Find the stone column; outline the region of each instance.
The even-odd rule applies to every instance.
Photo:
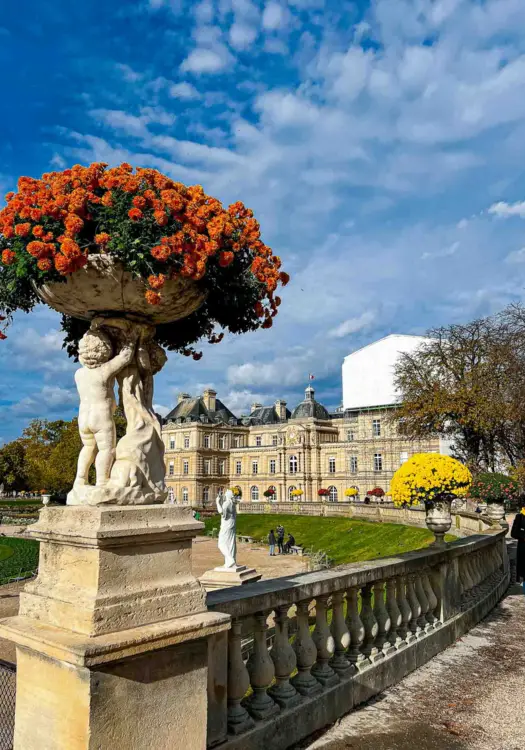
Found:
[[[193,520],[191,510],[167,505],[144,506],[49,507],[42,510],[38,521],[27,534],[41,542],[38,579],[28,584],[21,595],[19,616],[0,621],[0,635],[17,643],[17,693],[14,748],[18,750],[150,750],[176,745],[183,737],[185,750],[201,750],[206,746],[208,637],[229,629],[229,616],[206,611],[205,592],[191,573],[191,543],[201,524]]]

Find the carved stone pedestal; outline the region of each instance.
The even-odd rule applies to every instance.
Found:
[[[193,520],[190,509],[159,506],[45,508],[28,535],[41,541],[39,575],[20,596],[20,616],[0,621],[0,634],[17,644],[17,693],[14,750],[156,750],[183,745],[186,750],[202,750],[206,746],[207,638],[229,628],[229,616],[206,611],[204,590],[191,573],[191,541],[202,524]]]
[[[199,580],[206,590],[212,590],[229,587],[243,585],[249,583],[253,583],[261,579],[262,575],[253,568],[241,565],[237,565],[233,568],[217,567],[204,573]]]

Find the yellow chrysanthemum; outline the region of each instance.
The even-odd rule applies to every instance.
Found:
[[[423,453],[415,455],[402,465],[394,474],[391,484],[391,493],[394,504],[401,506],[405,503],[411,505],[435,499],[439,495],[445,494],[463,497],[468,493],[472,480],[472,476],[468,468],[459,461],[448,456],[432,453]]]

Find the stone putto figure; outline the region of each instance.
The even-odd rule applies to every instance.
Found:
[[[217,509],[221,517],[221,522],[218,542],[218,546],[225,559],[224,569],[234,569],[237,567],[236,558],[236,522],[237,510],[236,506],[239,501],[234,495],[232,490],[228,489],[225,493],[217,496],[216,503]]]
[[[82,367],[74,374],[80,398],[79,429],[83,445],[79,458],[76,479],[72,490],[68,496],[67,504],[148,504],[164,502],[167,496],[164,481],[164,447],[161,435],[161,425],[153,409],[153,377],[166,363],[166,356],[162,348],[153,341],[154,328],[146,323],[139,323],[123,318],[110,318],[96,317],[79,344],[79,360]],[[127,421],[126,433],[117,444],[114,417],[116,406],[114,389],[118,381],[120,403]],[[96,484],[90,486],[88,476],[94,461],[96,472]]]

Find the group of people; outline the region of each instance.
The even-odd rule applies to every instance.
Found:
[[[270,556],[276,556],[275,548],[277,547],[279,554],[286,554],[290,553],[292,547],[296,544],[295,539],[291,533],[288,533],[286,543],[285,540],[285,528],[280,524],[275,531],[271,529],[268,535],[269,551]]]

